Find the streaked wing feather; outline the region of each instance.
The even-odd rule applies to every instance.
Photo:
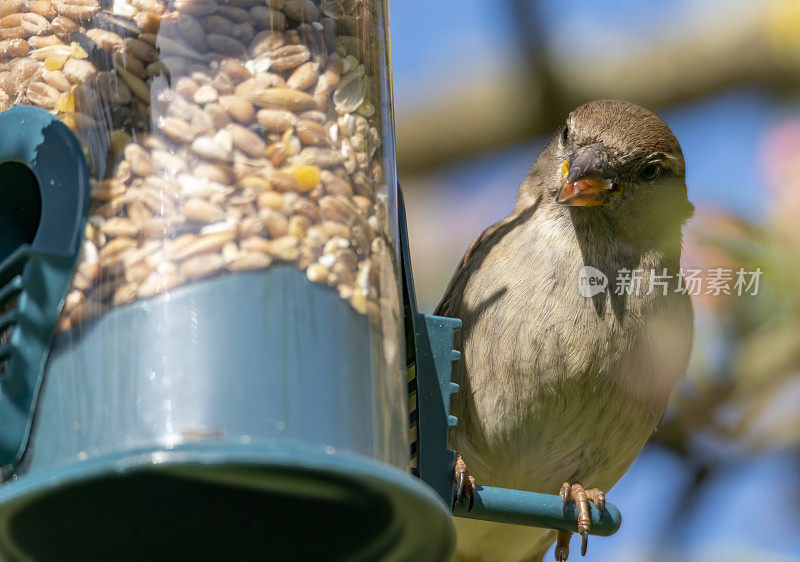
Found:
[[[458,264],[455,271],[448,284],[442,299],[434,311],[434,315],[445,316],[450,316],[452,312],[452,307],[451,307],[455,289],[459,282],[470,271],[475,268],[469,267],[470,261],[479,256],[494,245],[495,241],[505,235],[505,229],[500,228],[514,220],[515,214],[507,217],[487,228],[473,241],[464,254]]]

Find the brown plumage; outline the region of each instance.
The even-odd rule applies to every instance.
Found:
[[[463,256],[436,313],[462,319],[463,325],[456,338],[456,348],[463,352],[453,376],[462,387],[452,406],[460,421],[451,439],[478,483],[555,494],[565,481],[608,490],[625,472],[652,433],[665,408],[671,390],[686,368],[692,336],[692,311],[688,296],[675,291],[681,250],[681,227],[694,211],[687,197],[684,162],[679,143],[663,120],[642,108],[625,102],[605,100],[585,104],[571,113],[564,128],[546,147],[520,187],[512,214],[484,231]],[[553,531],[460,519],[457,559],[496,561],[538,560],[556,537]],[[605,291],[587,298],[578,289],[579,271],[589,265],[604,273],[610,283]],[[617,277],[623,271],[642,270],[641,290],[628,293]],[[648,293],[651,271],[672,276],[667,295],[660,288]]]

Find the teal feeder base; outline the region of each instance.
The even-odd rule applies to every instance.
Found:
[[[385,411],[377,408],[386,383],[375,365],[374,347],[382,344],[366,316],[357,313],[330,288],[315,284],[291,267],[274,267],[264,271],[232,275],[179,287],[165,294],[110,311],[72,331],[58,335],[51,350],[26,452],[13,472],[15,479],[0,487],[0,559],[48,561],[137,560],[447,560],[454,547],[454,528],[448,507],[426,483],[397,468],[407,463],[405,426],[387,425]]]
[[[119,561],[200,560],[447,560],[453,549],[453,528],[449,512],[429,488],[403,472],[360,456],[311,448],[278,441],[272,445],[223,443],[191,444],[131,451],[84,460],[70,465],[32,473],[0,487],[0,556],[3,560],[72,561],[111,560]]]

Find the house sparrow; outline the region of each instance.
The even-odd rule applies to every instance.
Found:
[[[454,381],[462,386],[452,405],[459,422],[450,439],[457,454],[456,481],[467,496],[472,495],[476,483],[553,494],[577,503],[583,554],[589,531],[588,499],[602,509],[604,494],[626,471],[653,432],[666,407],[671,390],[685,371],[691,347],[693,320],[691,301],[678,280],[683,226],[694,210],[687,197],[684,159],[678,142],[666,123],[647,110],[628,102],[600,100],[576,108],[522,181],[512,214],[484,231],[463,256],[435,314],[462,319],[463,325],[454,342],[463,359],[454,366]],[[540,560],[555,539],[557,560],[566,561],[571,533],[459,518],[457,560],[503,561]]]

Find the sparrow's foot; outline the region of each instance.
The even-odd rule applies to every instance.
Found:
[[[605,504],[605,496],[603,492],[595,488],[586,490],[581,484],[565,482],[562,486],[559,494],[562,499],[565,511],[569,501],[574,501],[578,509],[578,533],[582,536],[581,551],[581,556],[585,555],[588,544],[588,534],[590,527],[590,514],[588,502],[590,500],[594,503],[602,516]]]
[[[468,512],[472,510],[474,503],[475,491],[477,486],[474,477],[469,474],[467,467],[460,453],[456,452],[454,471],[454,481],[456,488],[453,503],[453,510],[462,497],[467,497],[469,500]]]
[[[556,545],[554,553],[557,562],[566,562],[569,554],[569,543],[573,532],[563,531],[558,531]]]

